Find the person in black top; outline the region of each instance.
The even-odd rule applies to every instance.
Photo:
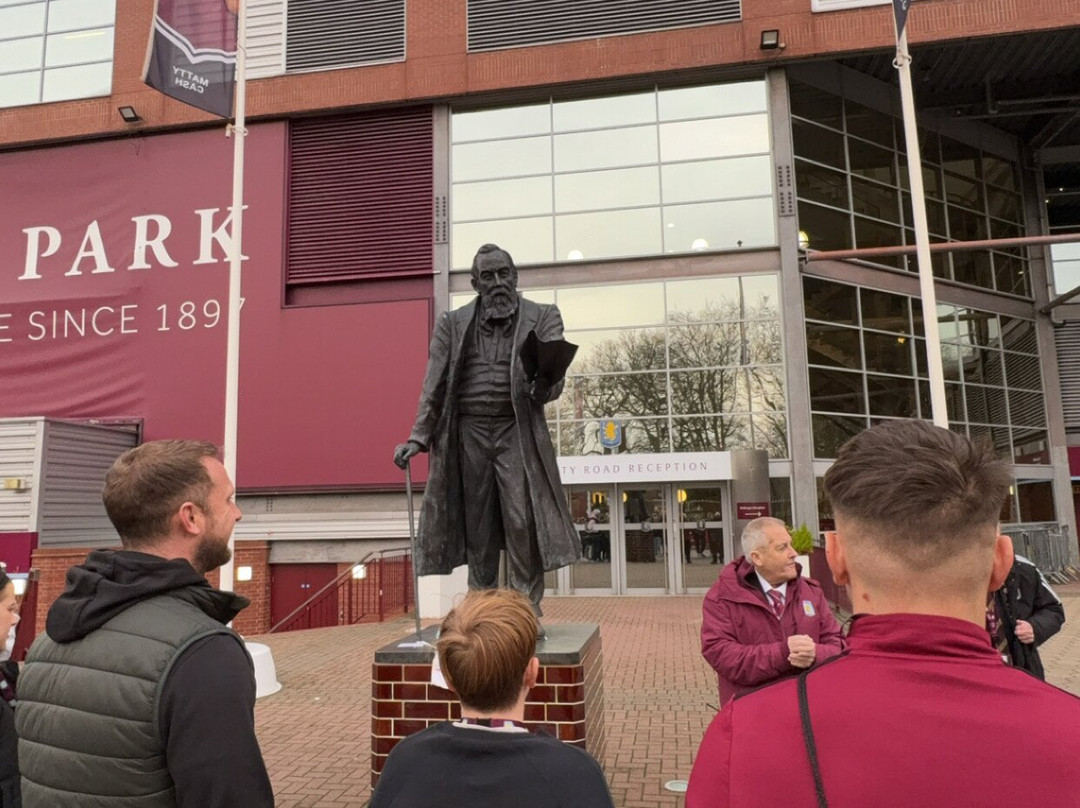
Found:
[[[1038,650],[1040,645],[1060,630],[1065,621],[1064,606],[1040,571],[1029,559],[1017,554],[1012,568],[1003,586],[992,595],[988,610],[988,628],[997,647],[1001,650],[1005,660],[1045,681],[1045,673]]]
[[[19,670],[16,662],[12,660],[0,661],[0,808],[20,808],[21,803],[17,745],[18,741],[14,721],[14,709],[16,702],[15,685]],[[4,643],[19,620],[18,606],[13,583],[5,572],[0,569],[0,643]]]
[[[614,808],[603,770],[589,754],[541,732],[531,733],[523,725],[526,695],[536,682],[540,663],[534,655],[539,626],[528,599],[515,591],[502,589],[471,592],[444,620],[437,646],[440,664],[448,683],[461,700],[461,721],[438,724],[402,740],[389,755],[368,808],[434,808],[440,806],[539,808]]]

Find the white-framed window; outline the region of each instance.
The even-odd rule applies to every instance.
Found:
[[[109,95],[111,88],[116,0],[0,0],[0,108]]]
[[[814,12],[822,12],[890,4],[891,0],[811,0],[811,10]]]

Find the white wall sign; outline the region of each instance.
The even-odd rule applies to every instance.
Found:
[[[700,453],[625,454],[557,457],[562,483],[568,485],[599,483],[702,481],[725,480],[732,479],[730,452],[698,452]]]

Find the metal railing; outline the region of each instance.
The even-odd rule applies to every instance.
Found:
[[[271,628],[269,633],[321,627],[350,625],[367,620],[382,622],[389,616],[408,613],[415,603],[411,551],[406,548],[369,553],[363,560],[353,564]]]
[[[1071,579],[1070,564],[1070,539],[1068,526],[1052,522],[1026,523],[1005,524],[1001,525],[1001,532],[1012,539],[1015,553],[1023,556],[1032,562],[1043,574],[1059,583],[1064,583]]]

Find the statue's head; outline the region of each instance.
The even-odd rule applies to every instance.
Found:
[[[514,314],[518,305],[517,290],[518,273],[511,257],[506,251],[493,244],[485,244],[479,248],[472,264],[471,279],[472,285],[479,295],[481,304],[489,316],[496,319],[503,319]]]

